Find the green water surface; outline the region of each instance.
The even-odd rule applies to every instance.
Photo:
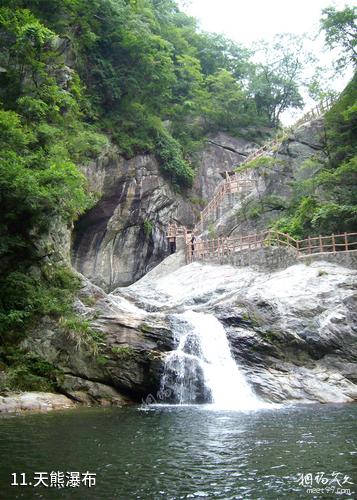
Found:
[[[0,418],[0,499],[20,498],[147,499],[181,499],[192,498],[227,499],[330,498],[354,498],[357,484],[357,405],[312,405],[267,409],[251,412],[218,411],[206,406],[160,406],[145,408],[132,407],[112,409],[84,409],[23,416],[6,416]],[[25,482],[33,483],[34,472],[95,472],[96,485],[91,487],[84,486],[59,489],[55,487],[11,486],[13,472],[25,474]],[[350,494],[329,491],[322,494],[307,493],[307,487],[299,484],[299,476],[312,473],[314,478],[318,472],[330,483],[333,477],[350,479],[342,488],[350,488]],[[323,486],[314,479],[314,487]]]

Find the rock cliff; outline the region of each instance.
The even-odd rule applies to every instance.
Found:
[[[168,253],[165,231],[170,221],[176,221],[180,224],[192,226],[196,220],[200,204],[210,199],[225,170],[232,171],[256,145],[244,139],[236,139],[221,133],[206,140],[206,145],[195,160],[198,165],[197,176],[193,188],[181,194],[174,191],[169,181],[162,176],[158,162],[153,155],[140,155],[128,160],[121,156],[117,150],[111,146],[96,160],[83,167],[83,171],[89,181],[90,189],[98,195],[99,200],[95,206],[79,220],[74,230],[72,255],[74,267],[94,283],[108,291],[117,287],[131,284],[157,265]]]
[[[326,159],[324,119],[317,119],[299,127],[285,138],[276,151],[270,153],[270,160],[252,171],[255,182],[255,188],[245,197],[236,197],[224,206],[218,219],[210,223],[210,230],[219,236],[223,236],[254,233],[266,229],[277,219],[281,216],[293,196],[293,185],[296,181],[308,178],[313,172],[313,168],[318,168],[318,163]],[[309,165],[307,160],[317,160],[317,167],[311,161]]]
[[[78,271],[103,288],[110,290],[120,285],[127,285],[138,279],[163,259],[167,251],[167,244],[165,240],[165,230],[171,219],[189,225],[193,223],[194,215],[189,202],[180,195],[176,195],[168,182],[160,175],[159,166],[153,155],[141,155],[129,160],[124,159],[115,149],[109,149],[98,159],[83,169],[92,190],[98,193],[100,198],[97,204],[81,218],[75,228],[73,242],[73,264]]]
[[[259,147],[256,143],[240,138],[235,138],[221,132],[207,138],[205,147],[197,154],[196,161],[199,166],[194,185],[194,191],[198,197],[205,201],[209,201],[212,197],[216,187],[222,179],[222,174],[233,171],[239,164],[243,162],[250,153]]]

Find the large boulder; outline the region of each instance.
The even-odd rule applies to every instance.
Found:
[[[54,366],[56,370],[56,382],[58,389],[74,400],[85,404],[114,405],[125,404],[129,401],[139,401],[150,393],[154,394],[158,391],[166,352],[173,348],[174,340],[166,319],[142,310],[125,299],[118,296],[107,295],[104,291],[83,279],[84,284],[75,305],[76,312],[81,320],[74,324],[44,318],[38,326],[31,331],[20,347]]]
[[[5,396],[0,396],[0,413],[40,412],[46,412],[52,410],[60,410],[74,408],[75,406],[74,402],[64,395],[51,393],[39,392],[22,392],[24,393],[9,394]]]

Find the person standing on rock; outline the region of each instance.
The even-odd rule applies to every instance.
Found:
[[[195,245],[196,238],[194,233],[192,233],[191,240],[191,252],[192,256],[194,255]]]
[[[177,237],[173,236],[169,238],[169,244],[170,254],[172,254],[176,252],[176,238]]]

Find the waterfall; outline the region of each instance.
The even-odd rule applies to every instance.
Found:
[[[229,344],[223,325],[212,315],[190,311],[180,314],[176,314],[173,318],[173,328],[178,344],[176,350],[172,351],[167,357],[161,385],[162,392],[170,396],[170,402],[184,404],[208,402],[222,408],[247,409],[260,407],[264,404],[255,396],[231,355]]]

